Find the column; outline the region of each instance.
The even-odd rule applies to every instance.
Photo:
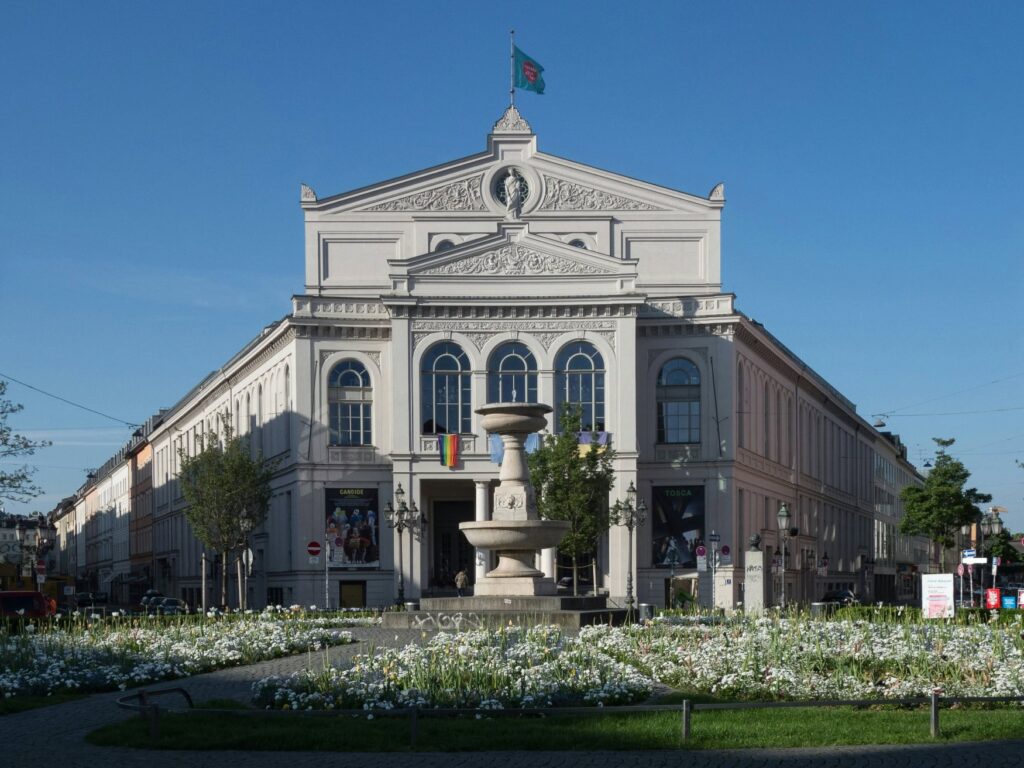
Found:
[[[488,520],[488,498],[489,482],[484,480],[475,480],[475,521],[483,522]],[[488,550],[477,548],[475,558],[475,583],[479,583],[484,577],[488,569]]]

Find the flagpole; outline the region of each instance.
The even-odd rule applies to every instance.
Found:
[[[514,29],[510,29],[510,89],[509,93],[510,97],[510,106],[514,106],[514,81],[515,77],[514,64],[514,36],[515,32]]]

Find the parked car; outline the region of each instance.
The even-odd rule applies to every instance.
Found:
[[[42,618],[55,614],[55,603],[40,591],[18,590],[12,591],[0,591],[0,617]]]
[[[156,605],[156,612],[162,615],[175,615],[188,614],[190,611],[188,604],[183,600],[171,597],[165,597],[161,599],[154,598],[150,603]]]
[[[844,589],[839,590],[830,590],[826,592],[819,602],[828,603],[838,603],[843,606],[858,605],[861,603],[853,591]]]

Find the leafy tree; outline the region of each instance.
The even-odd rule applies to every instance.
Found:
[[[933,468],[926,477],[923,487],[907,486],[900,492],[906,513],[900,525],[900,532],[907,535],[925,535],[940,546],[940,570],[945,571],[945,550],[955,545],[955,534],[961,526],[973,523],[981,514],[978,504],[990,501],[991,495],[979,493],[975,488],[964,488],[970,474],[963,463],[948,454],[945,449],[954,444],[954,439],[933,438],[938,448]]]
[[[6,460],[13,457],[33,455],[36,450],[50,445],[50,441],[33,441],[21,435],[14,433],[7,423],[7,417],[22,410],[22,405],[13,403],[3,397],[6,392],[7,382],[0,379],[0,460]],[[31,482],[35,469],[25,465],[11,470],[0,469],[0,499],[22,502],[42,494],[43,490]]]
[[[610,445],[600,449],[596,447],[581,454],[578,437],[582,416],[581,408],[567,404],[560,415],[561,433],[546,437],[541,447],[528,457],[531,479],[537,494],[538,512],[543,519],[568,521],[571,525],[558,550],[572,557],[573,595],[578,594],[578,560],[587,555],[596,555],[599,541],[611,524],[608,497],[614,483],[613,461],[615,454]]]
[[[994,534],[986,538],[986,545],[985,550],[982,555],[989,558],[996,556],[1002,558],[1002,563],[1006,564],[1019,562],[1020,558],[1016,550],[1012,545],[1012,541],[1019,541],[1020,537],[1015,534],[1010,533],[1008,529],[1004,527],[998,535]]]
[[[203,436],[203,449],[191,458],[182,449],[179,453],[181,464],[180,477],[184,497],[188,505],[185,514],[197,538],[206,546],[221,554],[221,605],[227,604],[227,568],[231,552],[247,545],[249,533],[261,524],[266,517],[271,496],[270,482],[275,465],[260,457],[252,458],[248,440],[234,435],[228,419],[222,415],[223,440],[212,430]]]

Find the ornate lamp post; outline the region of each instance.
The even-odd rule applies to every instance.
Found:
[[[781,558],[781,607],[784,611],[786,607],[786,540],[789,534],[790,528],[790,524],[792,517],[785,502],[780,505],[777,515],[777,523],[782,547]]]
[[[628,532],[628,544],[627,553],[628,557],[626,591],[627,616],[631,618],[633,609],[633,534],[635,529],[646,522],[647,508],[643,498],[637,498],[637,493],[632,480],[626,492],[626,501],[617,500],[612,509],[612,515],[615,523],[626,527]]]
[[[398,604],[404,603],[404,564],[402,543],[404,531],[411,528],[419,527],[421,523],[421,516],[414,499],[407,505],[405,499],[406,494],[399,482],[394,493],[394,499],[397,504],[397,509],[389,500],[384,511],[384,516],[388,526],[398,532],[398,567],[399,579]]]
[[[979,527],[981,534],[981,543],[979,548],[984,556],[984,538],[989,535],[998,536],[1002,533],[1003,525],[998,513],[994,510],[990,509],[989,513],[982,517]],[[993,571],[992,587],[995,588],[995,575]],[[982,575],[982,587],[984,587],[984,572]]]

